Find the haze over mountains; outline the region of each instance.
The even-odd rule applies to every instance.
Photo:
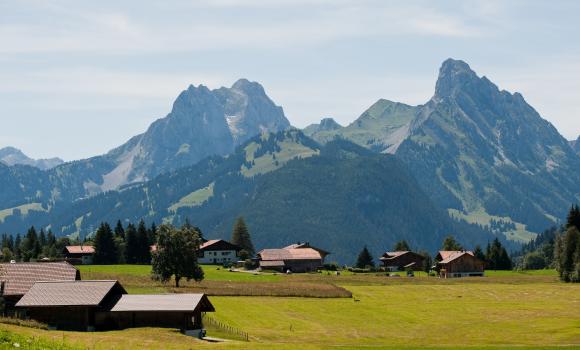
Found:
[[[8,166],[17,165],[27,165],[39,168],[39,169],[44,170],[50,169],[65,162],[61,158],[40,159],[33,159],[24,154],[21,150],[13,147],[6,147],[4,148],[0,149],[0,162]]]
[[[349,126],[343,127],[329,117],[304,129],[288,131],[290,125],[281,108],[270,99],[260,84],[241,79],[230,88],[210,90],[204,86],[191,86],[177,97],[170,114],[152,124],[146,132],[104,155],[60,165],[45,171],[25,165],[0,165],[0,184],[5,191],[0,192],[0,231],[21,232],[31,224],[51,228],[58,234],[89,234],[100,221],[140,220],[180,224],[187,218],[201,227],[209,238],[227,237],[235,216],[244,215],[255,235],[258,247],[273,246],[301,240],[316,242],[337,253],[336,258],[343,261],[367,243],[375,249],[385,249],[398,239],[407,239],[417,248],[435,250],[446,234],[453,233],[469,246],[489,241],[494,234],[512,241],[527,241],[537,233],[562,219],[570,205],[580,200],[580,158],[577,153],[578,143],[569,143],[518,94],[501,91],[486,77],[478,77],[465,62],[449,59],[442,64],[433,97],[425,105],[413,106],[380,99]]]

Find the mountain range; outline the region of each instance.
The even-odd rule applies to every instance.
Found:
[[[549,122],[543,119],[524,99],[521,94],[500,90],[487,77],[479,77],[465,62],[449,59],[441,67],[433,98],[423,105],[412,106],[380,99],[351,124],[343,128],[315,132],[310,135],[323,144],[337,137],[347,139],[377,152],[393,154],[404,162],[421,185],[438,205],[447,209],[452,215],[482,224],[489,224],[492,219],[508,221],[516,225],[517,229],[507,233],[514,239],[527,240],[543,229],[560,221],[571,204],[580,201],[580,159],[568,143]]]
[[[246,218],[258,247],[270,247],[308,240],[334,252],[336,260],[345,262],[367,243],[375,253],[390,247],[396,240],[406,239],[417,249],[436,250],[445,235],[454,233],[465,245],[484,244],[496,235],[509,245],[529,240],[542,230],[561,221],[570,205],[580,201],[580,158],[574,149],[579,144],[568,142],[517,93],[502,91],[487,78],[478,76],[465,62],[449,59],[441,67],[433,97],[423,105],[413,106],[381,99],[344,128],[329,117],[300,131],[291,127],[282,110],[266,94],[261,85],[241,78],[230,88],[211,90],[202,85],[190,87],[179,95],[167,116],[154,122],[146,131],[104,155],[64,164],[45,170],[25,165],[0,165],[0,184],[5,191],[0,192],[0,232],[21,232],[31,225],[50,228],[59,235],[88,235],[102,221],[135,221],[142,218],[149,222],[182,224],[186,218],[202,228],[208,238],[228,237],[234,219],[241,214]]]
[[[0,149],[0,162],[7,166],[20,165],[27,165],[39,168],[39,169],[44,170],[50,169],[64,163],[63,159],[58,158],[40,159],[36,160],[31,158],[26,155],[20,150],[16,148],[12,147],[7,147]]]

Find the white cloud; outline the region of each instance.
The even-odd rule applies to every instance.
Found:
[[[0,24],[0,53],[69,52],[95,52],[101,54],[133,53],[163,51],[170,52],[241,48],[283,48],[289,45],[314,45],[346,38],[373,36],[391,37],[401,35],[410,35],[448,37],[468,37],[482,35],[481,24],[476,25],[466,19],[461,12],[445,13],[429,6],[405,5],[396,5],[392,3],[370,2],[366,4],[350,1],[337,2],[317,1],[311,13],[300,12],[282,16],[279,8],[270,8],[270,16],[267,6],[261,8],[267,15],[254,17],[251,11],[244,12],[231,20],[222,20],[219,12],[206,16],[196,8],[189,9],[190,16],[175,16],[175,20],[155,21],[141,13],[102,12],[97,8],[82,8],[49,6],[46,10],[49,14],[37,21],[8,23]],[[229,11],[230,7],[268,5],[272,2],[256,2],[221,1],[218,5],[223,7],[223,12]],[[287,3],[283,4],[297,11],[307,5]],[[208,7],[215,7],[216,4],[201,4]],[[58,18],[56,22],[45,18]],[[166,16],[173,14],[170,9]]]

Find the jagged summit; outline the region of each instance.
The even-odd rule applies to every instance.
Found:
[[[248,94],[262,95],[266,95],[265,91],[262,85],[257,82],[249,81],[248,79],[242,78],[238,80],[232,85],[231,89],[238,90],[242,91]]]

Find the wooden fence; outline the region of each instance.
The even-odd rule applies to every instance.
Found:
[[[205,313],[203,313],[203,320],[204,324],[210,325],[215,327],[229,334],[239,337],[245,341],[249,341],[249,337],[248,333],[236,328],[226,324],[220,321],[213,318]]]

